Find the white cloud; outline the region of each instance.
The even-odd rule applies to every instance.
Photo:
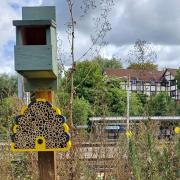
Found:
[[[179,61],[179,49],[175,47],[179,45],[180,39],[179,30],[180,32],[180,2],[176,0],[169,1],[165,3],[163,0],[141,0],[137,1],[127,0],[120,0],[122,1],[115,0],[115,5],[109,17],[112,26],[112,30],[107,35],[106,39],[109,44],[102,49],[100,53],[103,57],[107,57],[110,58],[114,56],[122,59],[126,67],[127,65],[127,58],[128,50],[133,46],[134,42],[138,39],[146,40],[153,43],[154,47],[157,52],[158,57],[157,62],[160,68],[169,66],[174,67],[178,67]],[[98,15],[97,10],[90,11],[88,15],[82,20],[77,22],[76,28],[78,33],[75,34],[75,40],[79,42],[75,49],[76,55],[82,54],[91,45],[90,36],[93,31],[94,26],[91,18]],[[68,12],[67,5],[65,1],[57,1],[57,10],[58,18],[57,22],[59,31],[64,31],[65,27],[64,24],[67,24],[68,18]],[[76,4],[74,7],[75,20],[77,20],[80,15],[80,12]],[[66,47],[66,41],[63,37],[64,43],[64,47]],[[90,58],[90,55],[88,54],[85,58]],[[82,1],[79,1],[79,6],[80,6]],[[169,60],[172,60],[170,65]],[[172,56],[173,53],[175,57]],[[65,52],[69,52],[68,50]]]
[[[14,73],[14,69],[13,64],[14,64],[13,55],[13,47],[15,42],[15,27],[13,27],[12,22],[12,21],[17,19],[21,19],[21,10],[22,6],[30,6],[35,5],[39,5],[43,2],[40,0],[2,0],[4,1],[0,1],[0,10],[1,14],[0,19],[0,32],[1,36],[0,37],[0,73]],[[10,43],[9,45],[9,42],[14,42],[14,43]],[[11,50],[6,50],[9,49]],[[7,53],[8,51],[8,55]]]
[[[159,0],[138,0],[140,1],[132,0],[115,0],[115,5],[109,16],[112,27],[112,31],[107,34],[106,40],[108,41],[108,45],[101,49],[100,54],[104,57],[110,58],[114,56],[122,59],[126,66],[127,65],[126,58],[129,50],[137,39],[147,40],[148,41],[153,42],[158,55],[158,60],[157,62],[160,68],[165,67],[180,67],[180,33],[179,35],[180,27],[180,0],[174,0],[169,1]],[[63,57],[66,65],[71,65],[70,56],[70,48],[67,37],[66,26],[69,20],[68,8],[66,0],[12,0],[4,0],[0,2],[0,10],[1,14],[0,19],[0,73],[6,72],[10,73],[14,72],[13,63],[13,47],[15,40],[15,29],[12,25],[12,20],[17,19],[21,19],[21,10],[22,6],[54,5],[57,5],[57,22],[58,32],[63,42],[63,44],[60,51],[65,53]],[[99,16],[99,11],[96,9],[89,11],[89,14],[82,19],[79,18],[82,13],[80,7],[82,0],[74,1],[74,13],[76,22],[75,45],[75,56],[77,60],[91,45],[90,34],[95,34],[94,29],[94,22],[91,18]],[[93,55],[90,53],[83,58],[92,58]],[[100,2],[97,0],[96,3]]]
[[[160,68],[168,68],[166,67],[172,68],[170,67],[175,68],[179,68],[180,66],[180,45],[169,46],[167,45],[163,45],[159,46],[155,46],[157,47],[158,60],[158,64]]]

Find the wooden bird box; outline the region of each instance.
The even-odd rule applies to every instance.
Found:
[[[14,48],[15,60],[15,70],[23,76],[25,77],[25,89],[28,91],[32,90],[47,89],[53,89],[56,85],[58,72],[57,59],[57,49],[56,28],[55,7],[51,6],[44,6],[40,7],[23,7],[22,12],[22,20],[17,20],[13,21],[13,25],[16,26],[16,44]],[[46,84],[43,83],[46,82]]]

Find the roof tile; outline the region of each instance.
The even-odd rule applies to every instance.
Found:
[[[160,82],[164,71],[148,70],[144,70],[128,69],[123,69],[119,68],[115,69],[109,68],[104,71],[104,72],[107,76],[112,77],[118,77],[125,80],[129,75],[131,80],[133,79],[142,80],[147,82],[152,81]]]

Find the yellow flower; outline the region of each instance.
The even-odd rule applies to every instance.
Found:
[[[175,133],[178,134],[180,133],[180,127],[176,127],[175,129]]]
[[[127,138],[131,138],[133,135],[133,133],[129,130],[127,130],[126,133]]]

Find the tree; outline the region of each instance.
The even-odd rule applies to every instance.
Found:
[[[180,91],[180,68],[179,68],[176,73],[177,86]]]
[[[144,107],[148,102],[148,95],[144,93],[137,93],[137,96],[140,101]]]
[[[176,103],[176,115],[179,116],[180,114],[180,103]]]
[[[98,63],[94,61],[82,61],[84,62],[79,62],[76,67],[76,71],[74,74],[74,82],[76,94],[79,97],[83,97],[90,102],[94,102],[94,97],[97,89],[101,86],[102,86],[103,81],[103,77],[101,69]]]
[[[100,56],[97,57],[93,59],[95,60],[92,61],[96,61],[100,66],[102,70],[102,71],[107,68],[115,68],[113,69],[118,68],[122,68],[122,65],[121,60],[119,60],[115,58],[107,59],[108,58],[103,58]]]
[[[108,92],[107,96],[108,100],[108,105],[109,111],[111,115],[122,116],[126,115],[127,111],[127,92],[119,87],[114,87],[109,89],[108,88]],[[130,115],[142,115],[143,111],[143,105],[140,101],[136,93],[131,93],[130,100]]]
[[[86,125],[88,121],[88,117],[91,111],[90,105],[88,101],[83,98],[78,98],[77,96],[74,100],[73,107],[73,123],[75,126],[80,125]]]
[[[110,114],[111,115],[122,116],[126,114],[125,112],[126,108],[126,93],[127,95],[126,91],[121,89],[117,87],[113,88],[108,89],[107,97],[108,99],[108,107]]]
[[[157,94],[150,99],[149,104],[149,111],[150,115],[158,116],[169,115],[174,115],[175,113],[175,103],[168,94],[164,92],[161,92]]]
[[[17,77],[15,76],[9,76],[5,74],[1,74],[3,75],[0,75],[0,100],[2,100],[2,99],[7,97],[12,96],[15,94],[17,94]]]
[[[142,116],[144,112],[144,105],[139,98],[137,93],[131,93],[130,96],[130,115],[133,116]]]
[[[82,62],[77,63],[76,70],[76,71],[74,74],[74,82],[76,93],[78,96],[79,97],[83,97],[91,102],[92,96],[88,97],[92,93],[90,92],[92,89],[96,89],[101,87],[104,86],[104,82],[103,69],[110,67],[114,68],[118,68],[122,67],[121,63],[115,59],[114,58],[109,60],[110,59],[104,59],[100,57],[98,57],[90,61],[87,60]]]
[[[138,69],[149,70],[157,70],[158,69],[156,64],[151,63],[147,62],[148,63],[141,64],[135,63],[131,63],[128,67],[128,69],[135,69],[140,70]]]
[[[9,130],[11,123],[11,119],[12,121],[13,117],[17,116],[23,104],[23,103],[19,98],[10,96],[9,97],[3,98],[0,102],[0,134],[6,134]]]
[[[134,45],[133,50],[132,48],[129,52],[129,58],[128,56],[129,64],[129,68],[135,69],[148,70],[157,70],[157,65],[155,64],[154,63],[157,57],[156,53],[153,49],[150,43],[147,42],[143,40],[137,40]]]

